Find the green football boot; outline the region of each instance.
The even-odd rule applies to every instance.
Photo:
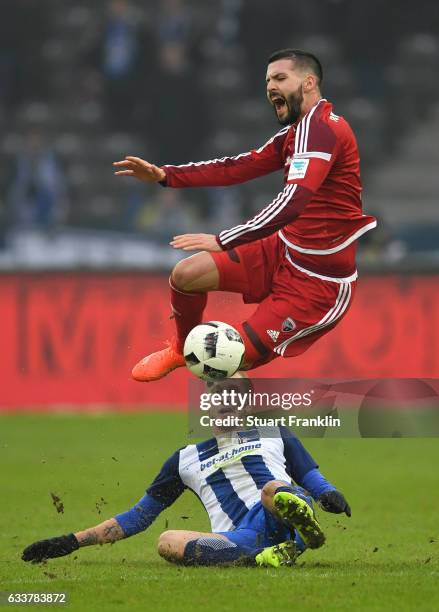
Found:
[[[290,566],[294,565],[297,558],[301,553],[297,548],[295,542],[291,540],[289,541],[283,542],[274,546],[265,548],[255,556],[256,565],[263,567],[270,567]]]
[[[282,491],[275,494],[273,500],[274,507],[280,517],[291,530],[297,529],[307,547],[313,549],[321,547],[325,541],[325,536],[321,528],[314,515],[314,510],[302,499],[292,493]]]

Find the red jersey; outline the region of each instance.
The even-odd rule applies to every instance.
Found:
[[[221,232],[217,237],[218,244],[225,250],[263,238],[277,231],[279,239],[285,244],[285,257],[298,268],[319,275],[334,277],[356,277],[355,260],[355,241],[364,233],[376,226],[376,218],[362,214],[360,169],[358,148],[354,134],[345,119],[332,113],[332,104],[322,98],[300,121],[282,129],[260,148],[236,156],[176,166],[166,165],[166,184],[171,187],[224,186],[240,183],[282,169],[284,173],[284,188],[269,205],[247,222]]]

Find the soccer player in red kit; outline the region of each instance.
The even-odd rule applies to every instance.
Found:
[[[140,381],[157,380],[185,363],[182,353],[184,341],[190,330],[201,322],[209,291],[229,291],[241,293],[245,302],[258,304],[254,313],[243,323],[229,322],[239,330],[245,344],[244,370],[257,367],[277,357],[291,357],[303,353],[319,338],[337,325],[351,305],[357,278],[355,259],[356,241],[362,234],[376,226],[376,218],[362,214],[361,189],[358,147],[352,131],[345,119],[333,113],[332,104],[321,96],[322,69],[319,60],[310,53],[294,49],[286,49],[274,53],[269,59],[266,76],[267,96],[283,128],[258,149],[235,156],[175,166],[167,165],[160,168],[139,158],[130,156],[114,164],[117,168],[116,175],[134,177],[149,183],[156,182],[168,187],[225,186],[239,183],[283,169],[284,187],[271,203],[248,221],[214,235],[204,234],[187,234],[174,237],[170,245],[186,251],[201,251],[179,262],[173,270],[170,278],[171,302],[177,332],[167,347],[144,358],[133,368],[133,377]]]

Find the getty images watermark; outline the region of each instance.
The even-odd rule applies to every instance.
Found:
[[[257,429],[259,436],[276,437],[281,435],[280,428],[287,427],[300,437],[439,437],[439,379],[373,379],[348,381],[311,379],[257,379],[233,378],[211,383],[206,383],[197,379],[189,381],[189,436],[194,438],[207,437],[223,432],[237,431],[248,432]]]
[[[335,418],[331,415],[301,416],[290,413],[296,408],[308,408],[312,406],[313,388],[308,392],[301,393],[297,392],[256,392],[243,383],[237,386],[234,379],[229,381],[212,385],[212,391],[201,393],[199,404],[200,411],[210,413],[200,415],[200,426],[205,427],[236,427],[240,428],[295,427],[341,427],[341,418]],[[279,414],[279,409],[290,414]],[[272,414],[257,411],[266,411],[267,407]]]

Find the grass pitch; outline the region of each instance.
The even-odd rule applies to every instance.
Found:
[[[147,610],[210,611],[283,609],[288,610],[437,610],[439,598],[438,445],[437,439],[308,439],[303,442],[319,463],[322,472],[344,492],[354,511],[351,519],[321,512],[318,516],[327,535],[327,545],[316,551],[307,551],[294,568],[271,569],[249,568],[187,568],[172,566],[158,557],[155,548],[159,533],[166,528],[208,530],[210,525],[199,501],[188,491],[145,532],[115,544],[78,550],[76,554],[40,565],[27,565],[19,559],[23,548],[35,540],[87,528],[135,504],[168,455],[186,443],[186,415],[164,414],[79,416],[69,415],[0,416],[1,513],[0,590],[19,592],[68,592],[68,610]],[[51,494],[59,497],[65,511],[57,513]]]

